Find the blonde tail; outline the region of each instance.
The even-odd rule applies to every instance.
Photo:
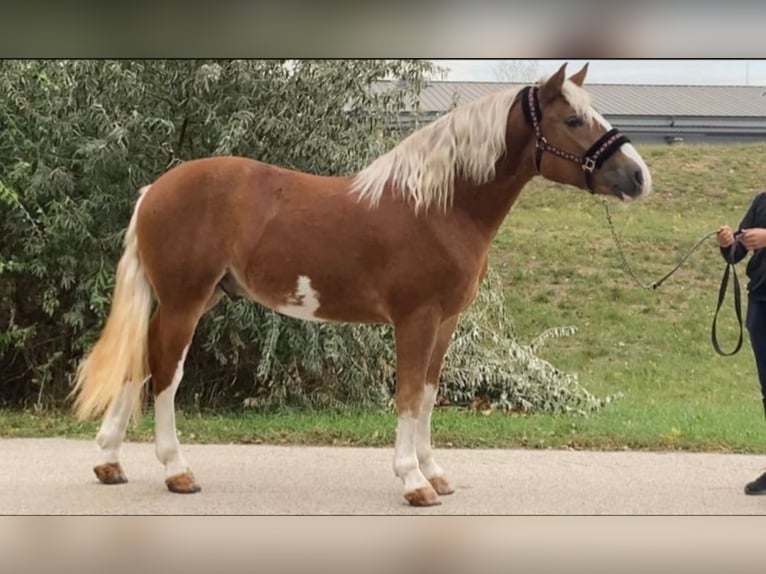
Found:
[[[144,383],[148,373],[147,345],[148,329],[153,298],[151,287],[146,277],[138,255],[136,231],[137,212],[148,185],[140,190],[141,196],[137,202],[124,241],[124,251],[117,268],[115,285],[109,317],[98,341],[78,368],[72,395],[76,395],[74,406],[76,416],[81,420],[92,418],[108,412],[121,392],[124,384],[131,384],[133,388],[132,414],[136,421],[141,415]]]

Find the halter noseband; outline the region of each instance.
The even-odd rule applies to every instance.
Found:
[[[615,128],[608,131],[599,138],[586,152],[584,156],[577,156],[551,145],[543,135],[540,123],[542,116],[538,95],[539,87],[527,86],[521,93],[522,106],[526,121],[530,124],[536,135],[536,147],[534,159],[535,167],[539,174],[543,152],[547,151],[564,159],[571,161],[580,165],[585,175],[586,185],[591,193],[595,193],[592,183],[592,173],[596,170],[624,144],[630,142],[629,138],[622,134]]]

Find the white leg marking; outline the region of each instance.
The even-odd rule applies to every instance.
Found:
[[[430,487],[429,483],[420,470],[415,445],[418,420],[409,414],[401,414],[398,419],[394,459],[394,473],[403,481],[405,492],[410,492],[422,487]]]
[[[648,196],[652,190],[652,183],[651,174],[646,164],[643,159],[632,144],[628,143],[623,145],[620,149],[623,153],[637,164],[642,172],[643,180],[642,190],[640,195],[643,197]],[[593,115],[597,122],[607,131],[612,129],[611,124],[600,114],[594,110]]]
[[[181,452],[176,430],[174,400],[175,394],[183,376],[183,367],[188,348],[188,345],[183,352],[172,381],[170,385],[155,398],[155,429],[156,435],[155,439],[156,455],[160,462],[165,465],[165,473],[167,478],[189,471],[188,466]]]
[[[306,276],[299,276],[295,290],[295,292],[288,297],[286,305],[277,306],[276,310],[280,313],[299,319],[315,321],[323,321],[316,317],[315,313],[318,309],[320,305],[319,298],[319,293],[312,288],[310,278]]]
[[[99,453],[99,464],[115,463],[119,462],[119,451],[125,435],[131,412],[132,390],[130,385],[135,383],[125,383],[120,394],[112,408],[103,421],[96,437],[96,442]]]
[[[420,469],[424,476],[428,479],[430,479],[444,475],[444,471],[435,461],[431,444],[431,417],[438,390],[436,386],[426,384],[424,392],[422,405],[420,415],[417,422],[416,435],[416,451]]]

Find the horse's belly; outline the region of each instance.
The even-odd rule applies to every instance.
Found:
[[[312,278],[310,273],[288,273],[292,276],[288,280],[280,273],[279,280],[271,281],[262,277],[251,280],[247,287],[248,296],[256,302],[283,315],[302,320],[317,322],[356,323],[385,323],[390,318],[381,310],[384,306],[379,294],[369,290],[369,286],[352,278],[340,279],[328,284],[326,276],[323,283]]]

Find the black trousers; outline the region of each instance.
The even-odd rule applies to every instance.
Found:
[[[764,412],[766,417],[766,300],[755,300],[749,299],[748,302],[746,325],[748,330],[757,368],[764,408]]]

